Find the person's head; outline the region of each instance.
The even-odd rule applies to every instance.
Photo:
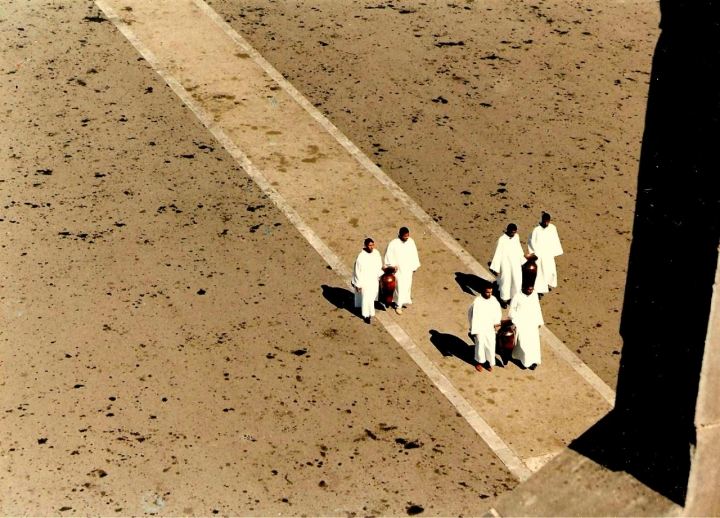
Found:
[[[364,241],[364,250],[365,250],[369,253],[373,251],[374,249],[374,240],[370,238],[366,238]]]
[[[551,220],[551,215],[548,213],[543,212],[541,219],[541,225],[544,229],[545,228],[547,227]]]
[[[534,286],[532,285],[522,286],[522,292],[527,295],[531,295],[532,294],[534,290]]]
[[[489,299],[492,297],[493,291],[493,287],[491,286],[485,286],[480,293],[483,298],[485,299]]]
[[[516,234],[518,229],[516,224],[512,223],[511,223],[507,225],[506,232],[505,232],[508,237],[513,238]]]
[[[405,242],[409,239],[410,233],[409,229],[406,227],[401,227],[398,232],[398,236],[401,240],[401,241]]]

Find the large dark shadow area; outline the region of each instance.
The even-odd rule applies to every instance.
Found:
[[[500,298],[498,282],[485,279],[473,274],[469,274],[462,272],[455,272],[455,281],[462,290],[464,292],[470,295],[479,296],[484,289],[491,288],[493,291],[493,295],[502,305],[503,303]]]
[[[489,288],[497,289],[496,283],[487,280],[473,274],[469,274],[462,272],[455,272],[455,279],[457,283],[462,290],[464,292],[471,295],[479,295],[484,289]]]
[[[690,466],[690,448],[695,442],[694,414],[718,253],[720,205],[718,141],[720,137],[720,48],[720,2],[708,0],[677,1],[661,0],[661,34],[654,55],[639,173],[635,218],[620,332],[624,342],[619,371],[616,408],[570,447],[612,470],[623,470],[680,505],[684,505]]]
[[[334,287],[326,285],[322,285],[321,287],[324,298],[329,302],[339,309],[344,309],[355,315],[359,314],[354,306],[354,294],[349,290],[344,288]]]
[[[474,367],[476,363],[474,360],[474,345],[466,343],[463,339],[448,333],[442,333],[434,329],[429,331],[430,337],[430,341],[444,357],[453,356]]]
[[[321,285],[322,292],[325,299],[339,309],[345,310],[357,317],[361,318],[361,312],[360,308],[355,308],[354,303],[354,293],[346,288],[334,287],[326,285]],[[374,306],[376,311],[386,311],[385,305],[375,300]]]

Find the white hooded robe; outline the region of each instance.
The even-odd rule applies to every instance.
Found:
[[[397,307],[401,307],[406,304],[412,304],[411,293],[413,273],[420,267],[419,255],[414,240],[411,238],[404,242],[399,238],[395,238],[390,243],[387,248],[384,259],[384,265],[396,267],[399,269],[395,272],[396,282],[396,290],[394,294],[393,301]]]
[[[496,298],[492,296],[487,300],[478,295],[469,308],[468,315],[471,336],[475,335],[473,338],[475,346],[475,353],[474,358],[480,365],[488,361],[491,366],[495,365],[495,357],[496,335],[494,326],[501,324],[502,314],[502,310],[499,303]]]
[[[555,257],[563,254],[563,250],[561,245],[556,227],[550,222],[544,229],[540,224],[534,228],[528,240],[528,248],[530,253],[534,254],[538,257],[537,264],[538,268],[537,277],[535,284],[535,291],[540,294],[548,293],[549,289],[557,286],[557,273]]]
[[[378,296],[379,290],[379,278],[383,275],[382,264],[382,259],[379,252],[376,249],[369,253],[363,249],[356,258],[352,283],[355,288],[355,308],[360,307],[363,318],[371,317],[375,315],[374,303]],[[358,292],[357,288],[361,288],[362,292]]]
[[[516,327],[516,342],[511,356],[519,361],[526,367],[541,363],[541,352],[539,332],[539,326],[544,324],[542,313],[538,296],[535,292],[529,295],[519,291],[512,299],[508,316]]]
[[[500,294],[500,299],[506,301],[511,299],[516,293],[520,292],[522,284],[522,266],[526,261],[520,241],[517,233],[512,239],[504,233],[498,240],[494,256],[490,267],[493,271],[498,273],[498,283]]]

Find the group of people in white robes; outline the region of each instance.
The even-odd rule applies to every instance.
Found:
[[[515,345],[512,352],[512,357],[520,361],[523,366],[533,369],[541,363],[541,354],[539,334],[539,329],[544,323],[538,297],[531,286],[523,286],[522,290],[513,296],[508,316],[515,326]],[[496,341],[497,331],[501,324],[502,314],[502,309],[498,301],[493,295],[493,289],[491,285],[482,290],[480,296],[476,297],[468,311],[470,334],[475,346],[474,360],[478,371],[485,369],[492,373],[495,363]]]
[[[475,358],[477,370],[482,371],[484,366],[490,372],[495,364],[495,354],[496,332],[501,322],[502,309],[509,307],[508,317],[515,326],[515,346],[511,355],[524,366],[533,369],[541,363],[539,328],[544,324],[539,297],[557,286],[557,271],[555,258],[563,253],[556,227],[551,222],[551,214],[543,213],[540,224],[533,229],[528,240],[528,251],[537,257],[537,277],[533,286],[523,282],[522,266],[528,259],[524,253],[517,232],[517,225],[510,223],[498,241],[490,269],[497,279],[500,302],[492,296],[492,287],[485,288],[469,308],[468,315],[471,336],[475,344]]]
[[[515,344],[512,354],[523,366],[533,369],[541,363],[539,329],[544,323],[538,295],[546,293],[557,286],[557,271],[555,258],[563,253],[556,227],[551,222],[551,216],[544,212],[540,222],[527,239],[529,252],[537,257],[537,277],[533,286],[523,282],[523,265],[528,259],[522,248],[515,223],[509,224],[497,243],[490,269],[497,278],[499,300],[493,296],[492,285],[483,288],[468,310],[470,333],[475,346],[476,369],[492,371],[495,364],[496,333],[501,324],[503,309],[509,308],[508,317],[515,326]],[[363,249],[356,258],[352,282],[355,298],[355,307],[359,308],[364,321],[369,324],[375,313],[375,303],[379,294],[379,280],[388,269],[395,275],[396,287],[393,297],[393,305],[397,314],[401,315],[405,307],[413,302],[411,296],[413,274],[420,266],[418,251],[407,227],[401,227],[397,237],[390,242],[382,258],[372,238],[365,239]]]
[[[393,297],[393,305],[397,314],[401,315],[405,307],[413,302],[411,296],[413,274],[420,266],[418,251],[407,227],[401,227],[396,238],[389,243],[383,259],[374,247],[374,241],[370,238],[365,239],[363,249],[356,258],[352,283],[355,291],[355,307],[360,309],[364,321],[369,324],[375,313],[374,302],[378,299],[379,289],[379,278],[385,273],[384,269],[391,268],[396,280],[396,287]]]
[[[517,231],[517,227],[514,223],[510,223],[503,234],[498,240],[493,258],[490,267],[491,272],[497,276],[499,295],[502,304],[506,306],[515,294],[522,289],[522,267],[528,259],[524,253]],[[537,271],[537,278],[534,285],[535,291],[541,295],[547,293],[557,286],[557,272],[555,258],[563,254],[556,226],[551,223],[551,216],[547,213],[543,213],[541,221],[533,230],[528,239],[528,252],[536,257]]]

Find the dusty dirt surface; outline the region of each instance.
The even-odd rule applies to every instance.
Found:
[[[326,299],[340,280],[272,205],[90,1],[38,2],[0,4],[0,197],[2,326],[0,333],[0,511],[3,515],[407,515],[478,515],[488,508],[496,495],[515,486],[516,481],[407,356],[378,326],[370,326]]]
[[[594,3],[543,1],[504,2],[468,0],[452,2],[406,2],[313,0],[301,2],[254,0],[241,3],[230,0],[213,0],[208,2],[334,123],[483,264],[490,261],[498,237],[509,222],[517,223],[524,243],[544,210],[552,214],[566,252],[558,261],[560,286],[542,300],[548,327],[574,351],[610,386],[615,388],[622,341],[618,332],[633,217],[639,156],[652,54],[658,34],[659,6],[650,0]]]

